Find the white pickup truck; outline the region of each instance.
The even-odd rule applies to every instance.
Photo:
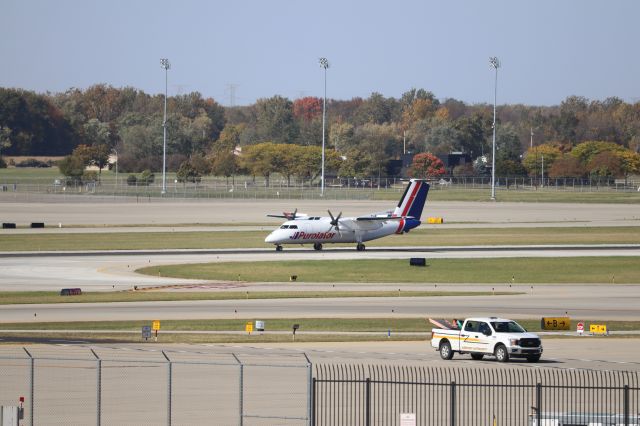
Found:
[[[442,324],[447,328],[432,328],[431,346],[438,350],[442,359],[451,360],[455,352],[462,354],[469,353],[474,360],[480,360],[486,355],[494,355],[499,362],[507,362],[511,357],[518,358],[525,358],[530,362],[537,362],[541,357],[543,350],[540,338],[536,334],[530,333],[514,321],[495,317],[486,318],[468,318],[459,327],[454,320],[453,324],[440,320],[431,320],[431,322]]]

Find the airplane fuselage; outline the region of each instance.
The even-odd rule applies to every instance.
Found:
[[[420,221],[413,219],[406,219],[383,221],[374,221],[368,222],[358,221],[354,218],[343,218],[340,222],[339,231],[332,226],[330,217],[305,217],[287,221],[266,238],[265,242],[275,244],[291,244],[360,243],[394,234],[401,234],[420,225]]]

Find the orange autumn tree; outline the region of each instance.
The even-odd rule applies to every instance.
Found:
[[[444,164],[440,159],[431,153],[419,153],[414,156],[410,171],[410,176],[417,178],[431,178],[441,176],[446,173]]]

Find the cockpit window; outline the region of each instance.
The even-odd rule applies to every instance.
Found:
[[[289,229],[298,229],[298,226],[296,225],[291,225],[290,224]]]
[[[279,228],[282,229],[288,229],[289,227],[289,225],[283,225]]]

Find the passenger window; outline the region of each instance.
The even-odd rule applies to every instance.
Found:
[[[490,328],[488,324],[484,322],[481,322],[479,326],[479,332],[486,335],[491,335],[492,333]]]
[[[478,330],[478,324],[474,322],[468,320],[465,326],[465,331],[472,332],[477,332]]]

